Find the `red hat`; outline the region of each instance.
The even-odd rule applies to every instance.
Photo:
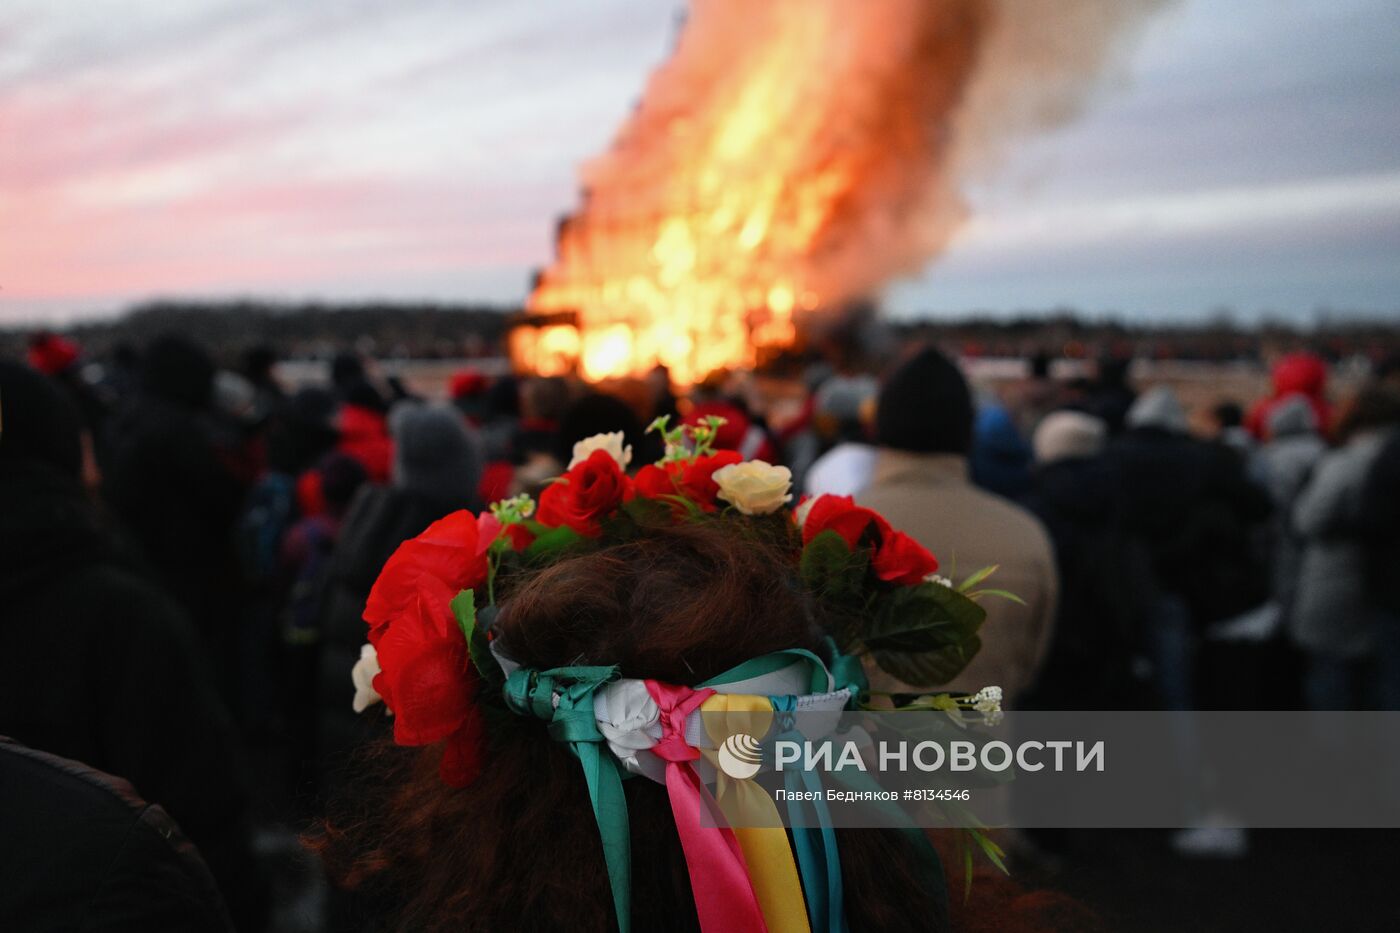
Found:
[[[77,344],[59,335],[47,333],[40,333],[31,338],[27,356],[28,362],[31,367],[49,376],[57,375],[67,369],[77,361],[80,351]]]
[[[450,396],[453,400],[480,394],[488,388],[488,380],[479,372],[473,369],[465,369],[454,374],[451,378],[449,385]]]

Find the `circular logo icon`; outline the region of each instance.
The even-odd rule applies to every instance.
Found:
[[[762,754],[760,743],[753,736],[743,733],[736,733],[724,741],[720,747],[717,756],[719,767],[724,774],[738,780],[748,780],[755,776],[761,768]]]

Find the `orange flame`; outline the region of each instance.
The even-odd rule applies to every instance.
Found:
[[[801,315],[870,295],[893,276],[915,271],[944,245],[966,211],[953,178],[957,114],[992,27],[999,19],[1016,19],[1027,5],[980,0],[696,0],[670,60],[653,74],[643,99],[607,152],[583,167],[583,205],[559,226],[556,261],[542,275],[526,306],[534,315],[572,316],[573,322],[515,329],[510,349],[517,367],[545,375],[576,371],[589,380],[643,375],[658,363],[668,367],[675,382],[687,386],[722,368],[751,367],[769,353],[794,344]],[[1106,21],[1109,2],[1065,3]],[[1006,58],[1025,58],[1029,45],[1013,32]],[[1054,18],[1039,17],[1025,36],[1054,32]],[[1075,50],[1056,49],[1061,61]]]

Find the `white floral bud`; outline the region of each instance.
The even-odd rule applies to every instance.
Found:
[[[573,447],[572,458],[568,465],[569,470],[585,461],[595,450],[605,450],[617,463],[620,469],[626,470],[632,460],[632,447],[624,444],[624,432],[603,433],[594,435],[577,442]]]
[[[1003,718],[1002,706],[1003,694],[1002,689],[998,686],[988,686],[981,689],[969,699],[971,708],[985,714],[987,723],[992,726],[998,724]]]
[[[791,474],[788,468],[769,464],[759,459],[725,466],[713,472],[713,480],[719,486],[718,497],[727,502],[746,515],[758,515],[769,514],[778,510],[790,500]]]
[[[924,582],[938,584],[949,588],[953,588],[953,581],[949,578],[940,575],[936,573],[930,573],[924,577]]]
[[[351,676],[356,692],[351,706],[356,713],[361,713],[370,706],[381,701],[381,697],[373,687],[373,678],[381,672],[376,650],[373,645],[363,644],[361,650],[361,656],[352,669]]]

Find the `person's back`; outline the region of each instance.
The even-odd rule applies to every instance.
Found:
[[[871,484],[855,498],[860,504],[897,518],[906,532],[943,559],[943,575],[961,578],[986,566],[998,566],[991,585],[1015,593],[1025,605],[1003,600],[987,600],[988,617],[981,630],[982,650],[950,688],[975,690],[987,684],[1001,685],[1011,706],[1037,672],[1049,641],[1058,597],[1058,582],[1051,544],[1042,524],[1024,508],[970,484],[967,454],[972,434],[972,403],[965,380],[955,366],[935,350],[926,350],[905,363],[887,382],[880,394],[876,433],[880,445]],[[883,685],[872,680],[875,689],[898,688],[898,684],[878,672]]]
[[[211,397],[214,372],[212,362],[200,348],[177,336],[155,339],[147,349],[142,362],[143,391],[110,427],[110,475],[105,478],[104,494],[111,507],[159,574],[162,583],[181,603],[199,629],[208,656],[228,697],[235,681],[236,631],[242,582],[234,535],[244,490],[220,459],[203,416]]]
[[[1022,502],[1045,524],[1054,545],[1060,584],[1059,610],[1047,659],[1026,705],[1049,709],[1134,709],[1152,705],[1151,692],[1133,663],[1143,654],[1143,622],[1150,610],[1155,586],[1146,549],[1123,528],[1121,478],[1103,452],[1108,427],[1094,416],[1069,411],[1051,413],[1043,419],[1033,439],[1037,465],[1031,476],[1031,490]]]
[[[1285,620],[1291,611],[1302,560],[1302,542],[1293,524],[1292,513],[1296,501],[1328,448],[1319,433],[1314,408],[1304,396],[1295,396],[1276,405],[1267,416],[1266,439],[1253,453],[1250,465],[1253,473],[1269,494],[1274,510],[1272,552],[1273,596]]]
[[[0,362],[0,400],[4,429],[0,436],[0,634],[12,665],[0,682],[0,734],[130,780],[147,799],[166,808],[201,846],[236,911],[254,922],[263,908],[246,832],[243,776],[234,730],[215,693],[191,625],[176,603],[121,557],[78,481],[81,461],[77,416],[41,378]]]
[[[1378,698],[1382,709],[1400,709],[1400,581],[1393,569],[1400,565],[1400,429],[1392,428],[1369,470],[1362,491],[1361,509],[1363,515],[1362,536],[1365,553],[1365,577],[1367,598],[1374,610],[1376,620],[1377,664],[1380,686]]]
[[[1292,519],[1304,547],[1290,634],[1309,654],[1309,690],[1314,705],[1330,706],[1343,701],[1361,702],[1355,672],[1332,682],[1353,681],[1334,692],[1319,686],[1322,666],[1330,666],[1334,672],[1371,654],[1375,646],[1374,618],[1365,578],[1365,539],[1367,523],[1363,511],[1368,475],[1382,451],[1390,429],[1400,421],[1400,395],[1380,387],[1369,387],[1360,393],[1340,421],[1338,430],[1346,442],[1322,458],[1295,504]]]
[[[167,813],[141,799],[129,783],[76,762],[31,749],[0,736],[0,824],[6,829],[0,854],[0,912],[9,927],[35,933],[74,933],[78,931],[231,931],[233,927],[213,878],[200,856]]]
[[[1187,434],[1187,416],[1171,390],[1160,386],[1143,394],[1128,413],[1126,432],[1112,441],[1108,453],[1123,478],[1125,526],[1147,544],[1152,556],[1154,572],[1163,589],[1181,599],[1196,626],[1231,617],[1259,606],[1268,596],[1267,564],[1254,532],[1271,514],[1267,493],[1248,478],[1241,455],[1222,444],[1200,441]]]
[[[1367,555],[1366,573],[1368,593],[1371,603],[1400,618],[1400,577],[1392,571],[1400,564],[1400,430],[1392,428],[1372,464],[1362,491],[1363,530]]]

